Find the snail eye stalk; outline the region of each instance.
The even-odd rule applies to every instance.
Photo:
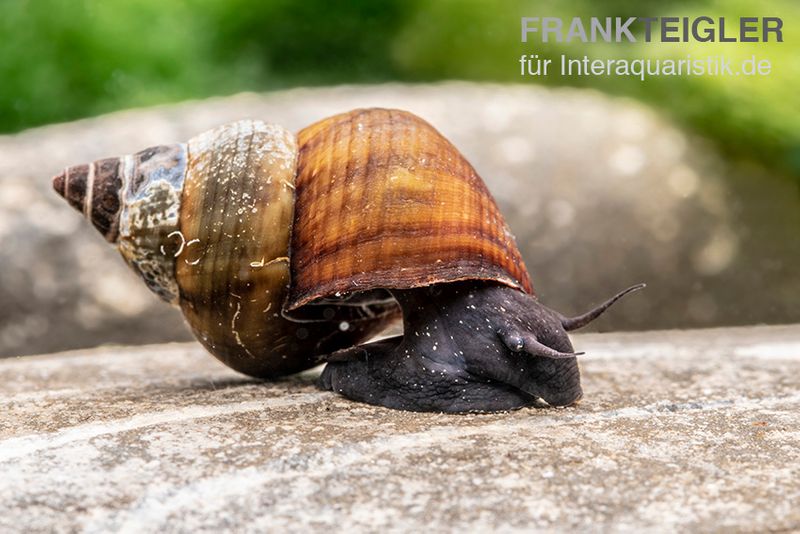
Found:
[[[532,356],[536,356],[553,359],[566,359],[575,357],[584,354],[584,352],[564,352],[556,350],[543,344],[530,332],[510,333],[502,329],[498,334],[506,347],[514,352],[525,352]]]
[[[628,288],[618,293],[603,303],[591,310],[581,315],[574,317],[567,317],[561,316],[561,322],[564,329],[568,331],[576,330],[585,326],[597,318],[607,310],[611,306],[624,296],[632,292],[645,288],[647,284],[641,283]]]

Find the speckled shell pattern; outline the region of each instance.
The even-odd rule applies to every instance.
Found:
[[[320,298],[379,288],[409,289],[444,282],[472,279],[496,281],[532,294],[532,286],[513,237],[490,193],[474,169],[451,143],[427,122],[408,112],[385,109],[361,109],[327,118],[300,131],[298,135],[299,153],[296,187],[295,227],[292,236],[292,284],[289,308],[294,309]]]
[[[180,237],[183,246],[175,272],[180,291],[180,306],[195,335],[214,354],[229,365],[238,360],[258,362],[260,355],[271,352],[284,353],[285,338],[291,338],[293,333],[281,331],[283,325],[296,330],[293,324],[285,325],[280,315],[289,281],[289,263],[288,250],[294,201],[293,195],[296,148],[294,136],[280,127],[252,121],[240,121],[202,134],[189,141],[187,171],[181,200]],[[277,355],[290,360],[290,353]]]
[[[87,164],[70,167],[54,178],[54,187],[73,207],[81,212],[109,242],[116,243],[122,256],[134,271],[138,273],[149,288],[163,299],[176,305],[180,293],[175,278],[175,258],[179,239],[172,239],[178,234],[181,197],[186,169],[187,148],[183,143],[149,148],[132,155],[100,160]]]

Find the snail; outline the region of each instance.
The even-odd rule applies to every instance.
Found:
[[[544,403],[555,406],[571,405],[582,396],[577,358],[566,332],[584,326],[637,286],[626,289],[587,313],[570,318],[539,304],[513,237],[485,184],[461,153],[431,125],[409,112],[385,109],[358,109],[321,120],[295,135],[278,125],[246,120],[224,125],[179,144],[156,146],[135,154],[69,167],[53,178],[54,189],[95,226],[158,297],[179,307],[195,336],[214,356],[237,371],[260,378],[272,378],[300,371],[326,361],[318,385],[355,400],[406,410],[456,412],[505,410]],[[402,316],[402,336],[365,343]]]

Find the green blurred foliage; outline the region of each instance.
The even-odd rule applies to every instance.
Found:
[[[505,0],[490,2],[483,0],[400,0],[335,2],[315,0],[0,0],[0,131],[10,132],[36,125],[78,118],[123,108],[251,90],[261,91],[298,85],[460,79],[591,87],[613,94],[631,96],[651,104],[687,126],[717,141],[729,154],[755,159],[800,178],[800,56],[798,46],[800,3],[795,0],[705,0],[631,4],[620,0]],[[603,44],[520,42],[520,17],[663,16],[781,16],[784,21],[784,43]],[[771,60],[773,73],[765,77],[674,76],[639,79],[613,76],[521,78],[517,58],[526,53],[557,60],[561,53],[575,58],[666,58],[703,57],[723,54],[738,61],[754,54]]]

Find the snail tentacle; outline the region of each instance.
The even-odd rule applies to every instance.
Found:
[[[514,352],[526,352],[532,356],[536,356],[554,359],[558,359],[573,358],[585,352],[562,352],[547,346],[540,342],[529,332],[512,332],[502,329],[497,334],[507,347]]]
[[[637,291],[646,287],[646,283],[641,283],[630,287],[618,293],[600,305],[585,313],[575,317],[566,317],[559,314],[563,328],[568,331],[576,330],[585,326],[597,318],[621,298],[630,293]]]

